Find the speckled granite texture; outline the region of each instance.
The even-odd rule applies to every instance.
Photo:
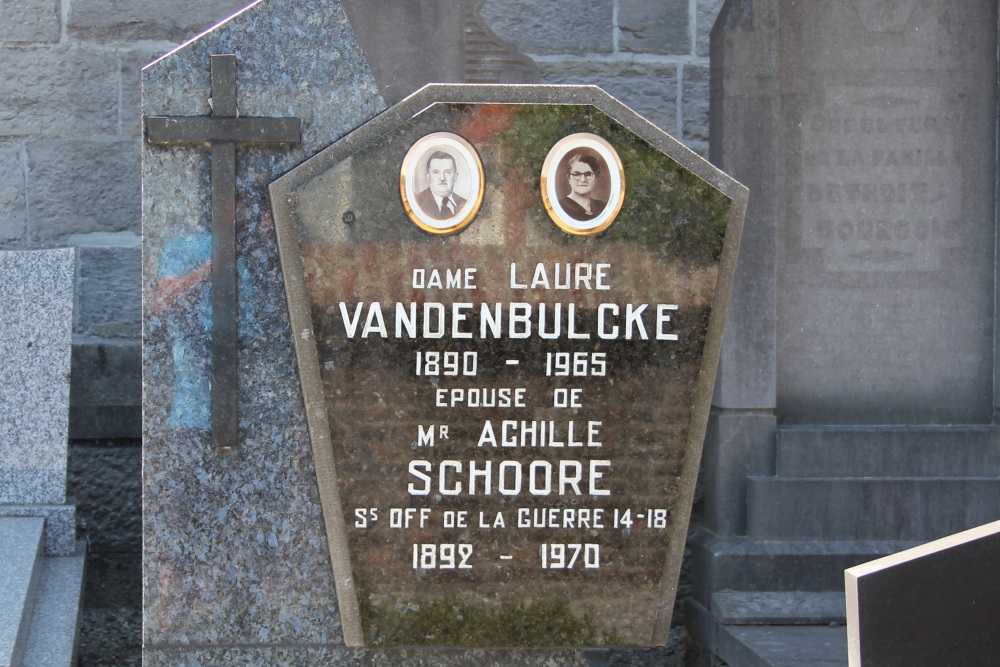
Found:
[[[20,504],[65,503],[70,360],[75,278],[75,250],[47,250],[38,251],[0,252],[0,407],[0,504]]]
[[[0,505],[0,517],[41,517],[45,519],[45,533],[44,540],[46,556],[71,556],[75,554],[77,549],[76,530],[76,506],[71,505],[26,504],[24,505]]]
[[[210,329],[210,151],[200,147],[163,148],[146,145],[143,150],[143,320],[144,442],[143,465],[144,614],[143,640],[147,664],[180,664],[169,654],[159,655],[158,649],[181,645],[340,644],[341,638],[333,582],[291,341],[266,188],[270,181],[378,113],[384,105],[340,5],[320,0],[272,1],[257,4],[143,70],[143,115],[209,115],[210,54],[236,53],[239,112],[244,116],[297,116],[303,120],[303,143],[293,148],[240,148],[237,152],[237,233],[240,304],[241,451],[227,456],[215,453],[210,446],[208,384]]]
[[[614,664],[658,664],[654,662],[642,663],[614,663],[613,651],[603,650],[584,652],[571,649],[368,649],[353,650],[333,647],[247,647],[238,648],[162,651],[144,661],[145,667],[233,667],[246,665],[300,667],[313,667],[319,665],[351,667],[392,667],[398,665],[407,665],[411,667],[465,667],[469,665],[480,667],[503,667],[508,665],[550,667],[591,667]]]

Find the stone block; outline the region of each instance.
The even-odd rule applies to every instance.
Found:
[[[18,42],[45,43],[59,41],[61,26],[59,0],[5,0],[0,6],[0,42]]]
[[[141,348],[138,340],[78,339],[73,346],[70,400],[69,434],[71,439],[79,440],[141,437]]]
[[[654,124],[674,136],[678,135],[676,110],[677,90],[677,68],[673,65],[668,65],[625,62],[552,62],[544,61],[539,63],[541,83],[550,84],[585,84],[599,86]]]
[[[66,448],[68,421],[70,350],[76,254],[71,250],[1,252],[0,255],[0,328],[0,503],[63,503],[65,498]]]
[[[704,480],[704,525],[719,535],[744,535],[746,528],[746,492],[748,475],[773,475],[774,465],[774,442],[776,421],[773,415],[756,412],[735,412],[713,411],[710,415],[704,450],[705,475]]]
[[[809,591],[814,592],[843,590],[843,571],[847,568],[917,545],[916,541],[870,540],[790,540],[758,541],[743,537],[719,537],[706,530],[698,530],[689,540],[692,565],[692,597],[708,608],[715,592],[725,590],[754,591]]]
[[[25,179],[23,157],[23,145],[19,142],[0,142],[0,242],[19,240],[25,236],[27,216],[25,190]]]
[[[39,517],[45,519],[45,555],[50,556],[70,556],[76,552],[76,514],[74,505],[62,504],[58,505],[52,504],[0,505],[0,517]]]
[[[752,538],[764,540],[797,539],[881,540],[931,540],[988,522],[1000,515],[1000,479],[996,478],[839,478],[833,479],[763,478],[751,477],[748,488],[748,533]]]
[[[734,35],[727,34],[712,55],[710,159],[750,189],[746,224],[743,233],[732,300],[728,315],[713,404],[725,408],[772,410],[775,406],[776,338],[775,324],[776,296],[774,277],[776,263],[778,130],[776,120],[779,106],[776,100],[776,80],[769,72],[773,64],[776,40],[769,40],[764,30],[734,30]],[[738,23],[741,3],[729,2],[724,10],[732,21],[719,24]],[[759,11],[755,15],[763,22]]]
[[[22,667],[71,667],[76,664],[76,648],[83,587],[85,560],[83,556],[46,558],[42,567],[42,574]]]
[[[78,517],[81,537],[85,537],[92,553],[138,553],[141,549],[141,443],[137,442],[111,446],[90,444],[74,444],[70,449],[68,483],[68,493],[77,501]]]
[[[140,138],[143,133],[143,124],[141,110],[141,69],[175,47],[171,43],[162,43],[157,45],[137,45],[120,49],[121,103],[120,124],[120,133],[125,136]]]
[[[777,591],[736,591],[728,590],[715,593],[712,597],[712,609],[719,622],[728,625],[815,625],[844,624],[847,620],[844,592]]]
[[[32,195],[29,213],[29,234],[33,240],[44,242],[65,242],[70,235],[85,232],[102,232],[139,231],[141,217],[140,182],[136,175],[140,170],[140,144],[134,140],[100,141],[46,141],[31,142],[28,147],[28,179]],[[68,153],[74,155],[71,161],[64,158]]]
[[[845,627],[745,626],[730,627],[724,626],[719,629],[716,650],[717,655],[728,664],[744,667],[799,667],[806,665],[825,667],[848,667],[847,634]]]
[[[113,52],[81,46],[61,46],[48,50],[27,50],[0,46],[0,62],[4,63],[4,75],[0,82],[0,136],[46,135],[51,136],[114,135],[118,133],[119,77],[118,56]],[[67,153],[65,145],[60,158],[64,159]]]
[[[22,663],[38,588],[42,572],[42,540],[44,519],[8,518],[0,515],[0,543],[3,549],[3,557],[0,561],[0,667],[19,667]]]
[[[710,79],[709,68],[695,65],[685,65],[683,69],[682,83],[683,109],[683,141],[688,142],[707,142],[709,138],[709,85]]]
[[[184,41],[240,10],[247,4],[245,0],[227,0],[217,3],[202,3],[195,0],[176,0],[166,3],[150,3],[139,0],[127,0],[123,2],[112,0],[75,0],[71,3],[67,24],[68,34],[80,39],[106,42],[152,40]]]
[[[483,20],[496,35],[517,47],[520,52],[531,55],[609,53],[613,51],[613,0],[583,0],[570,6],[558,0],[487,0],[480,11]]]
[[[708,57],[710,46],[710,35],[716,19],[725,0],[697,0],[696,23],[696,32],[695,55],[702,57]]]
[[[963,427],[796,427],[780,428],[777,433],[776,475],[786,477],[1000,477],[1000,450],[997,446],[1000,432],[989,426]]]
[[[130,235],[135,239],[132,246],[78,246],[79,264],[78,298],[79,308],[75,329],[78,334],[110,338],[137,337],[140,332],[141,294],[141,265],[139,239],[138,235]]]
[[[988,424],[993,418],[995,274],[996,85],[997,75],[997,6],[966,3],[960,10],[946,0],[901,3],[891,9],[858,3],[781,4],[781,80],[782,155],[779,169],[784,209],[779,244],[777,324],[782,346],[777,365],[778,402],[783,421],[790,424]],[[921,314],[931,311],[948,315],[930,320]]]
[[[618,48],[628,52],[670,55],[686,55],[692,51],[690,24],[692,17],[689,11],[689,0],[661,0],[657,2],[649,2],[645,0],[620,0],[617,14],[619,34]]]

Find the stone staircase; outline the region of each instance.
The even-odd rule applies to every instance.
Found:
[[[65,556],[45,556],[45,519],[40,517],[0,517],[0,663],[0,667],[68,667],[76,664],[76,643],[84,570],[83,555]]]
[[[996,519],[1000,514],[1000,432],[992,426],[929,426],[925,427],[784,427],[777,429],[772,475],[750,474],[745,478],[746,500],[742,534],[723,535],[703,528],[691,534],[693,590],[687,611],[688,627],[699,641],[732,667],[757,667],[787,665],[847,665],[843,570]]]

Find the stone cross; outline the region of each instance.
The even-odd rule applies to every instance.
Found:
[[[237,108],[235,54],[211,55],[211,117],[146,117],[147,142],[154,144],[207,144],[211,145],[212,221],[212,365],[210,384],[212,411],[212,445],[218,450],[232,450],[238,448],[239,396],[238,354],[238,304],[235,242],[236,144],[297,144],[301,137],[301,123],[299,118],[240,118]]]

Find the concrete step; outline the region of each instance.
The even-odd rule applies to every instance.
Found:
[[[731,667],[848,667],[847,627],[796,626],[720,626],[718,634],[716,654]]]
[[[836,622],[819,625],[770,625],[726,624],[696,601],[688,598],[685,609],[685,623],[692,637],[709,651],[725,661],[729,667],[800,667],[805,666],[848,667],[847,629],[845,625]],[[830,601],[814,598],[807,606],[817,602],[825,608]],[[792,597],[784,597],[792,605],[806,600]],[[775,618],[777,610],[772,608],[767,614]],[[779,596],[772,596],[767,606],[778,600]]]
[[[1000,515],[1000,477],[895,478],[811,478],[752,477],[747,481],[748,536],[757,540],[815,539],[832,540],[900,540],[923,541],[935,539],[993,521]]]
[[[776,473],[777,477],[977,477],[1000,476],[1000,429],[990,426],[917,426],[911,427],[887,426],[850,427],[846,426],[817,426],[813,427],[782,427],[777,430]]]
[[[21,667],[29,635],[30,626],[39,584],[42,577],[44,545],[44,518],[0,517],[0,667]]]
[[[85,559],[83,555],[71,557],[50,557],[45,560],[22,667],[71,667],[76,664],[76,653],[84,578]]]
[[[844,592],[844,569],[916,546],[921,543],[914,541],[836,541],[804,540],[761,541],[743,537],[720,537],[701,527],[690,535],[692,594],[703,606],[710,607],[713,593],[726,590],[777,592],[788,591],[821,592]]]
[[[722,625],[844,625],[846,621],[846,602],[844,592],[772,591],[727,591],[716,592],[712,597],[712,609],[715,617]]]

